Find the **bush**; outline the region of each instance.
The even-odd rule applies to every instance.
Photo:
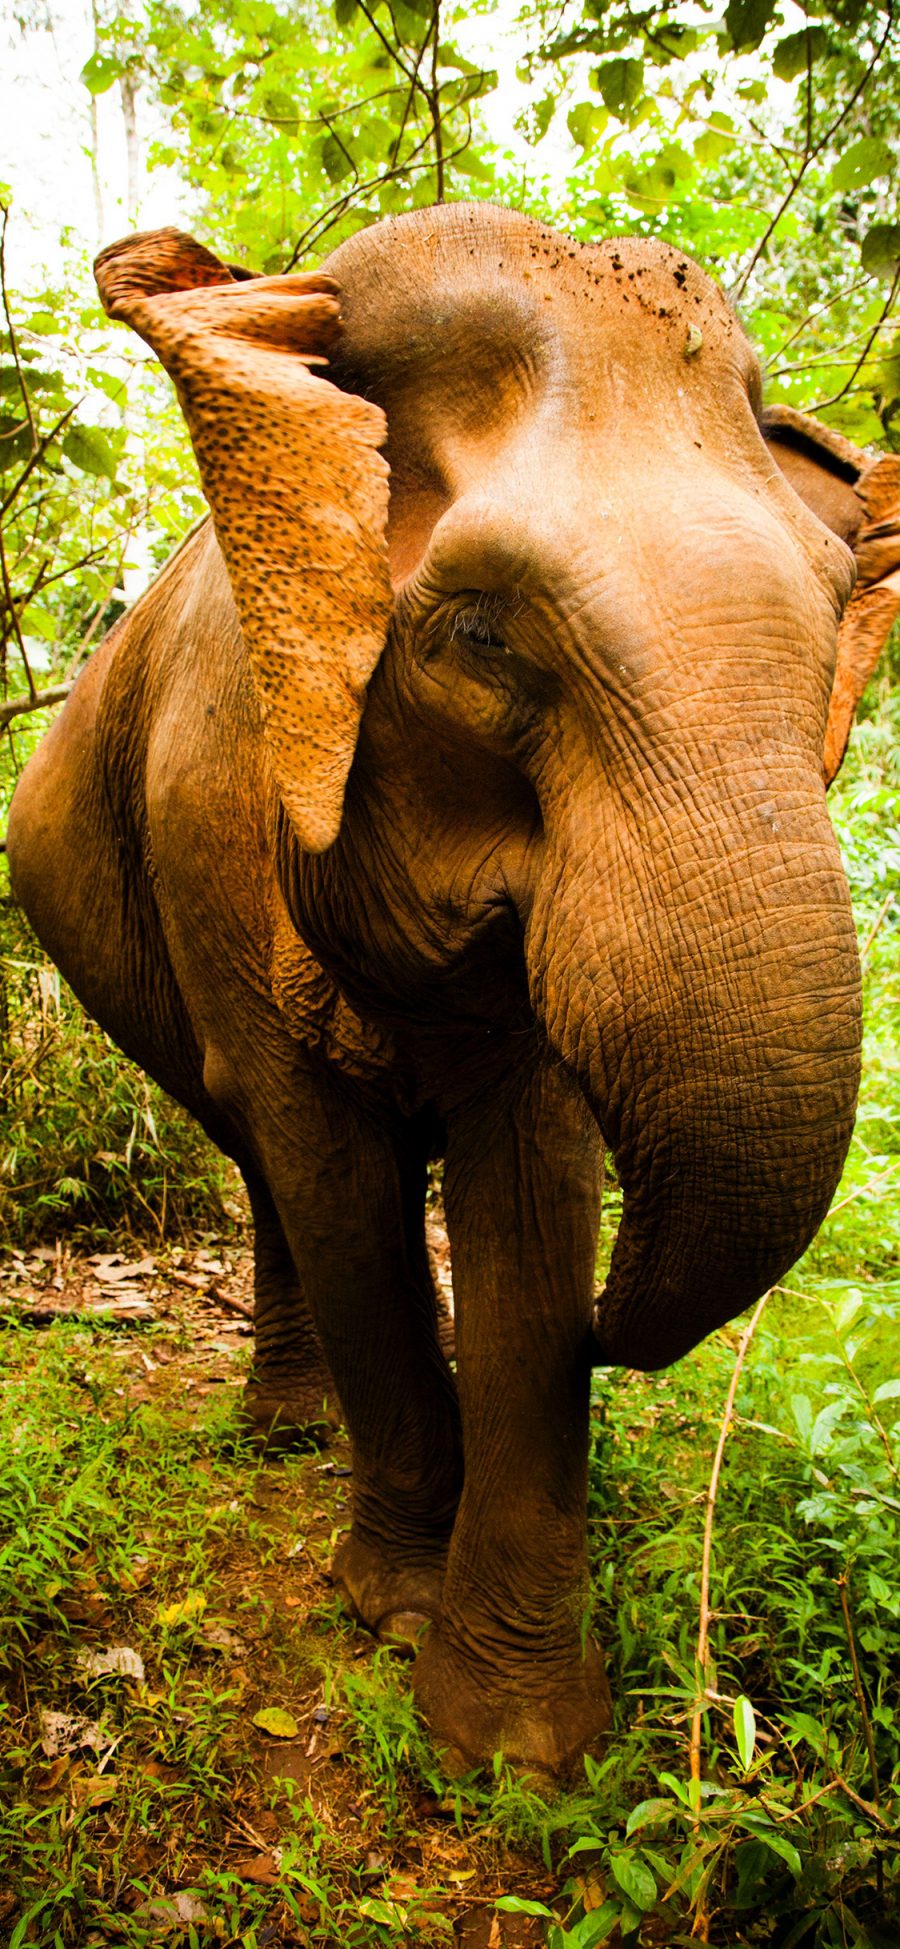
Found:
[[[234,1210],[235,1170],[205,1137],[196,1122],[120,1054],[105,1033],[87,1016],[38,945],[21,912],[10,899],[0,902],[0,1241],[31,1245],[47,1238],[84,1233],[95,1243],[123,1233],[156,1241],[228,1225]]]

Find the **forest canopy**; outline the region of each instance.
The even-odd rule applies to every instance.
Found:
[[[18,698],[65,684],[120,602],[125,568],[158,563],[202,508],[182,426],[157,368],[102,320],[89,272],[92,251],[119,229],[140,226],[149,188],[170,185],[173,214],[228,259],[267,274],[317,262],[346,236],[384,215],[450,198],[487,197],[514,204],[586,240],[625,231],[660,236],[695,256],[730,292],[765,362],[767,399],[814,411],[857,443],[900,447],[900,213],[897,206],[898,57],[892,6],[845,0],[803,10],[791,0],[730,0],[723,14],[700,0],[635,8],[630,1],[461,7],[444,0],[337,0],[334,6],[210,0],[195,6],[148,0],[119,9],[96,2],[78,83],[86,156],[94,175],[96,235],[63,237],[52,281],[28,281],[21,270],[30,211],[27,181],[0,188],[5,213],[0,433],[2,662],[7,694]],[[128,179],[117,224],[106,215],[98,147],[98,113],[120,113]],[[55,29],[51,4],[20,7],[12,34],[32,48]]]

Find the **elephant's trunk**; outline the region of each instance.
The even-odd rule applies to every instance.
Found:
[[[546,858],[527,936],[533,991],[551,1043],[577,1074],[616,1160],[624,1192],[624,1213],[608,1277],[593,1318],[597,1362],[655,1369],[673,1361],[775,1284],[808,1244],[829,1207],[850,1140],[857,1091],[860,1030],[858,961],[847,892],[820,785],[810,774],[799,789],[775,794],[742,768],[741,792],[704,803],[672,790],[663,820],[607,802],[548,836]]]

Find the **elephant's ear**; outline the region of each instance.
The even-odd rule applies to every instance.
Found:
[[[381,410],[311,374],[309,366],[323,364],[340,331],[338,287],[327,275],[238,278],[201,245],[174,229],[130,237],[102,252],[94,268],[104,307],[145,338],[175,382],[225,561],[264,717],[268,749],[283,803],[304,848],[326,849],[337,833],[368,680],[385,642],[391,604],[386,541],[388,467],[378,450],[387,430]]]
[[[826,733],[824,761],[826,786],[831,784],[842,763],[859,702],[900,608],[900,456],[871,457],[816,420],[786,407],[772,407],[763,414],[763,431],[776,461],[799,496],[855,551],[858,580],[839,629],[837,659]]]

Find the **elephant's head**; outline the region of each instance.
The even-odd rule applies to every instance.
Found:
[[[152,342],[179,383],[267,719],[273,767],[293,831],[283,866],[296,901],[316,929],[317,887],[330,891],[317,941],[353,981],[414,1008],[436,992],[447,1010],[492,1015],[480,951],[499,929],[549,1045],[577,1078],[618,1161],[626,1208],[596,1325],[599,1358],[653,1367],[674,1358],[780,1277],[820,1224],[838,1179],[852,1127],[858,1071],[859,973],[848,895],[824,801],[823,758],[840,620],[854,584],[853,543],[865,528],[864,457],[799,416],[762,414],[757,360],[717,287],[677,252],[640,239],[580,247],[518,215],[479,205],[426,211],[363,231],[331,258],[324,278],[232,282],[221,265],[170,237],[171,266],[160,268],[160,240],[131,240],[100,261],[105,301]],[[306,371],[326,351],[338,388]],[[845,690],[859,688],[859,629]]]

